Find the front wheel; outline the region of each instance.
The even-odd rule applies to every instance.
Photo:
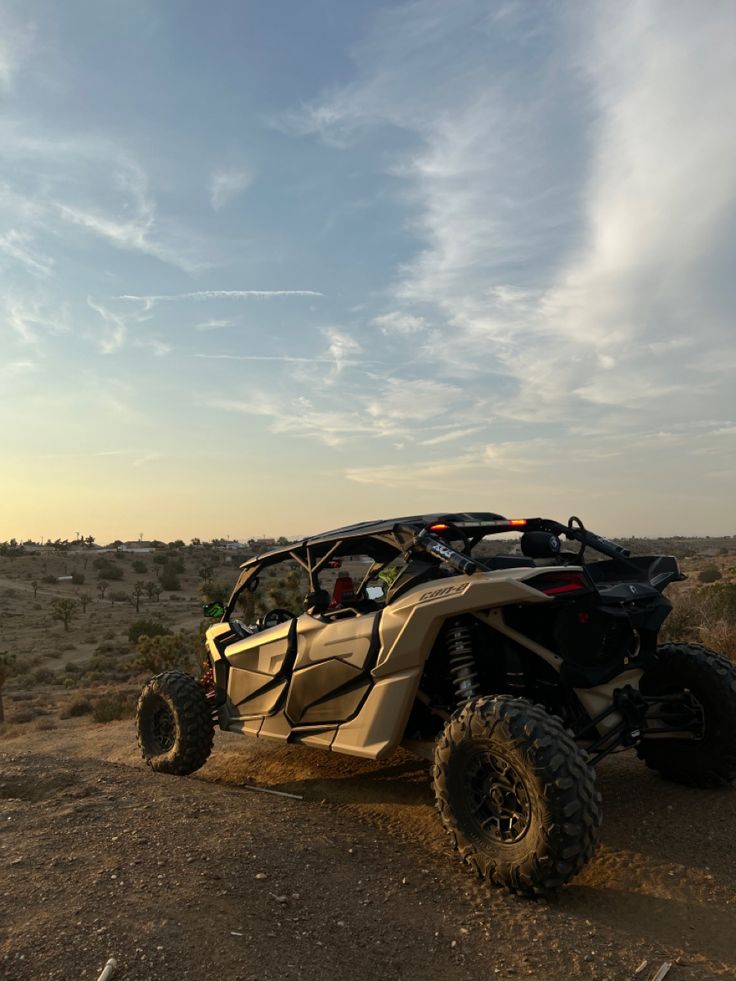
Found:
[[[505,695],[472,699],[451,717],[436,745],[433,777],[437,808],[448,835],[464,860],[482,876],[515,892],[531,895],[549,895],[575,875],[593,855],[601,822],[600,795],[596,788],[596,773],[561,722],[528,700]]]
[[[144,760],[156,771],[179,775],[187,775],[200,768],[206,761],[212,749],[214,730],[210,704],[201,685],[190,675],[177,671],[168,671],[154,677],[144,687],[138,701],[136,717],[138,740]]]
[[[736,781],[736,665],[725,657],[700,645],[688,644],[669,644],[658,647],[656,665],[644,673],[639,687],[646,696],[689,692],[703,711],[703,736],[694,739],[668,738],[643,739],[637,751],[647,765],[674,782],[699,788],[713,788]]]

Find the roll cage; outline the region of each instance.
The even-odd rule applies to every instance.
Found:
[[[473,563],[467,562],[473,550],[484,537],[512,532],[542,531],[578,542],[580,548],[576,554],[563,553],[563,559],[583,565],[585,549],[590,547],[608,557],[608,566],[613,566],[633,578],[641,577],[641,559],[629,559],[629,551],[587,530],[578,517],[572,517],[565,525],[553,519],[536,517],[532,518],[510,519],[494,513],[478,512],[425,514],[356,524],[322,533],[255,557],[245,562],[225,609],[222,620],[228,620],[240,595],[262,570],[291,558],[306,571],[312,591],[319,588],[319,574],[334,559],[353,554],[364,554],[373,560],[358,591],[386,565],[409,552],[422,541],[424,551],[428,551],[426,542],[442,544],[442,532],[434,529],[456,529],[464,539],[460,551],[443,547],[449,562],[455,556],[462,571],[473,572]],[[434,556],[439,559],[442,548]]]

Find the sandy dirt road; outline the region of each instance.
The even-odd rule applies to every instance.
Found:
[[[131,721],[98,726],[71,719],[47,732],[16,726],[0,742],[0,977],[8,980],[95,978],[110,954],[118,958],[120,979],[419,979],[480,979],[502,977],[626,979],[646,960],[638,979],[650,979],[665,960],[673,963],[667,981],[736,977],[736,790],[697,791],[669,785],[627,755],[602,764],[599,775],[605,806],[603,836],[595,860],[553,902],[521,900],[477,882],[450,852],[434,813],[425,764],[401,754],[382,766],[296,747],[277,747],[218,732],[212,758],[198,774],[186,779],[154,775],[139,761]],[[298,794],[302,801],[266,795],[242,788],[247,783]]]

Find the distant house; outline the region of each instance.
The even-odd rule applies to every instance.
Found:
[[[156,543],[152,541],[138,540],[140,541],[127,541],[118,546],[118,551],[132,553],[148,553],[154,551],[156,546]]]
[[[261,539],[252,539],[248,540],[248,547],[257,551],[258,552],[275,548],[277,543],[275,539],[271,538],[265,538]]]

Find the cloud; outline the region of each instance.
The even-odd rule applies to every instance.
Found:
[[[235,326],[238,322],[224,319],[211,319],[197,324],[196,324],[194,329],[200,331],[204,331]]]
[[[336,328],[331,327],[324,329],[323,333],[328,341],[327,356],[333,367],[332,377],[333,381],[343,370],[346,366],[356,363],[356,356],[362,352],[360,344],[349,334]]]
[[[203,290],[177,294],[143,295],[120,295],[116,299],[131,301],[140,301],[150,305],[161,302],[188,300],[203,300],[262,298],[289,296],[323,296],[323,293],[311,290]]]
[[[44,278],[50,276],[54,262],[52,258],[39,252],[33,252],[30,247],[32,236],[27,232],[11,228],[4,234],[0,236],[0,252],[18,262],[30,272],[37,276]]]
[[[32,239],[42,238],[50,243],[68,239],[72,229],[82,236],[105,241],[118,249],[141,253],[189,272],[199,271],[211,262],[200,257],[205,251],[202,241],[169,217],[161,215],[146,172],[139,162],[117,140],[84,134],[56,135],[38,135],[25,117],[12,118],[9,114],[0,124],[0,155],[7,181],[0,189],[0,217],[5,225],[24,237],[25,258],[38,259],[27,248]],[[24,261],[24,256],[16,253],[15,258]]]
[[[337,148],[358,143],[384,161],[386,133],[401,133],[389,170],[402,183],[410,227],[420,244],[413,257],[397,266],[393,292],[397,310],[371,320],[401,350],[441,381],[463,379],[463,390],[524,441],[541,426],[555,427],[550,443],[562,448],[579,420],[604,420],[630,433],[723,410],[732,398],[726,373],[713,368],[733,347],[733,285],[724,255],[733,253],[736,212],[736,145],[724,120],[736,117],[736,48],[723,40],[736,34],[736,7],[716,0],[705,19],[695,7],[656,2],[613,9],[607,4],[494,7],[469,0],[448,6],[437,0],[423,0],[381,10],[368,36],[355,48],[353,80],[328,92],[291,121],[301,133],[313,133]],[[695,358],[691,349],[694,329],[704,356]]]
[[[0,11],[0,90],[10,91],[13,87],[16,76],[20,68],[32,49],[35,37],[35,31],[32,25],[28,23],[23,24],[11,18],[8,10]]]
[[[5,325],[10,328],[17,341],[24,345],[39,346],[43,335],[51,335],[69,332],[68,313],[64,304],[52,303],[39,296],[29,296],[9,291],[0,297],[0,307],[4,313],[0,321],[0,326]]]
[[[398,311],[393,311],[373,318],[372,324],[380,328],[384,334],[410,334],[415,333],[421,330],[425,327],[426,323],[423,317],[418,316]]]
[[[212,399],[205,402],[208,407],[224,411],[266,417],[270,422],[269,428],[272,433],[315,439],[331,447],[337,447],[358,436],[371,437],[376,435],[376,427],[358,412],[343,407],[323,410],[316,409],[310,399],[301,397],[284,400],[277,399],[265,392],[251,391],[246,401],[231,399]]]
[[[37,362],[25,361],[13,361],[5,364],[4,367],[5,372],[11,375],[25,374],[35,372],[39,370],[39,366]]]
[[[211,206],[216,211],[220,210],[233,199],[244,192],[254,180],[251,173],[243,169],[230,168],[214,170],[210,176],[208,186]]]

